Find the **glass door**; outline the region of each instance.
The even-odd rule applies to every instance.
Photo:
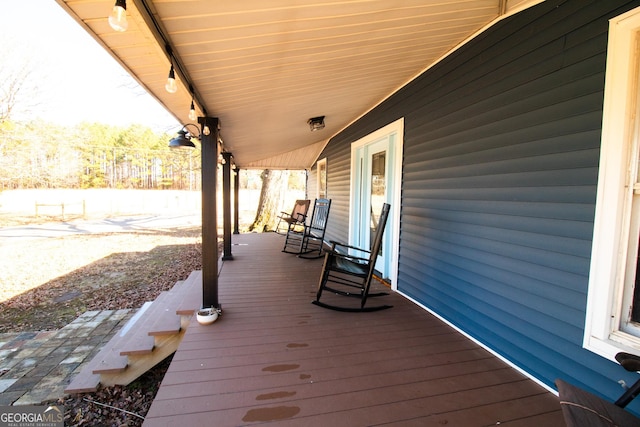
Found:
[[[404,119],[401,118],[351,143],[351,176],[349,218],[349,243],[353,246],[364,248],[371,248],[374,236],[379,226],[379,217],[384,203],[389,203],[391,207],[385,228],[381,248],[377,258],[376,269],[384,279],[390,283],[392,289],[397,289],[397,284],[399,253],[399,241],[403,146],[404,128]]]
[[[390,170],[390,157],[392,153],[391,149],[394,139],[392,134],[378,140],[358,148],[356,152],[356,194],[354,198],[356,214],[352,226],[352,236],[351,241],[353,246],[371,248],[378,227],[380,214],[384,203],[391,203],[391,198],[388,189],[392,188],[391,183],[392,174]],[[390,257],[386,255],[390,250],[391,234],[390,229],[392,225],[389,221],[386,227],[382,246],[377,258],[376,269],[387,279],[389,272]]]

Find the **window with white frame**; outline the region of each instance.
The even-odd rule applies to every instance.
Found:
[[[327,198],[327,158],[322,159],[317,161],[317,198]]]
[[[640,354],[640,290],[636,290],[640,275],[638,263],[640,232],[640,92],[640,7],[610,21],[605,88],[602,139],[587,306],[584,341],[584,347],[612,360],[618,351],[626,351]]]

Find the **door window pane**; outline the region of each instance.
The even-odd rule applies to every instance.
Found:
[[[371,220],[370,225],[370,245],[372,245],[377,228],[382,207],[385,202],[386,188],[386,151],[382,151],[374,154],[371,157],[372,164],[371,185],[371,211],[370,216]]]

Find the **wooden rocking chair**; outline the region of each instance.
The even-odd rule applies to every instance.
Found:
[[[385,292],[381,293],[369,294],[371,283],[373,277],[376,259],[379,253],[382,243],[382,239],[389,212],[391,205],[384,203],[372,244],[371,251],[332,241],[331,250],[326,253],[317,292],[316,299],[313,304],[326,308],[340,311],[355,312],[368,312],[386,309],[393,306],[386,305],[371,307],[364,307],[368,297],[389,295]],[[340,295],[360,298],[360,307],[346,307],[332,305],[319,301],[324,290]],[[359,257],[345,252],[350,250],[363,252],[369,254],[368,258]],[[327,285],[328,281],[338,285],[339,289]],[[349,288],[356,288],[356,292],[349,292]]]
[[[562,380],[556,379],[563,416],[568,427],[617,427],[640,426],[640,419],[623,409],[640,393],[640,379],[630,386],[615,403],[611,403]],[[635,372],[640,371],[640,357],[625,352],[616,354],[616,360],[628,371]]]
[[[275,229],[275,232],[279,234],[284,234],[284,230],[282,233],[280,230],[281,224],[284,222],[287,227],[287,231],[293,227],[297,227],[301,228],[306,223],[307,214],[310,204],[310,200],[296,200],[293,208],[291,213],[281,212],[278,218],[279,220]]]
[[[290,226],[287,232],[284,246],[282,252],[291,253],[304,258],[319,258],[322,254],[324,247],[324,239],[331,203],[331,199],[315,199],[314,207],[309,224],[303,224],[303,228],[301,231],[295,227]],[[317,256],[308,256],[311,254],[317,251]]]

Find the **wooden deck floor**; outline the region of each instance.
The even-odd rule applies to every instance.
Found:
[[[224,262],[219,281],[223,315],[214,325],[202,326],[193,319],[174,358],[143,426],[235,426],[261,424],[284,426],[482,426],[564,426],[557,397],[398,294],[380,297],[395,308],[371,313],[345,313],[323,309],[312,304],[322,260],[305,260],[280,252],[284,238],[273,233],[233,235],[233,261]]]

